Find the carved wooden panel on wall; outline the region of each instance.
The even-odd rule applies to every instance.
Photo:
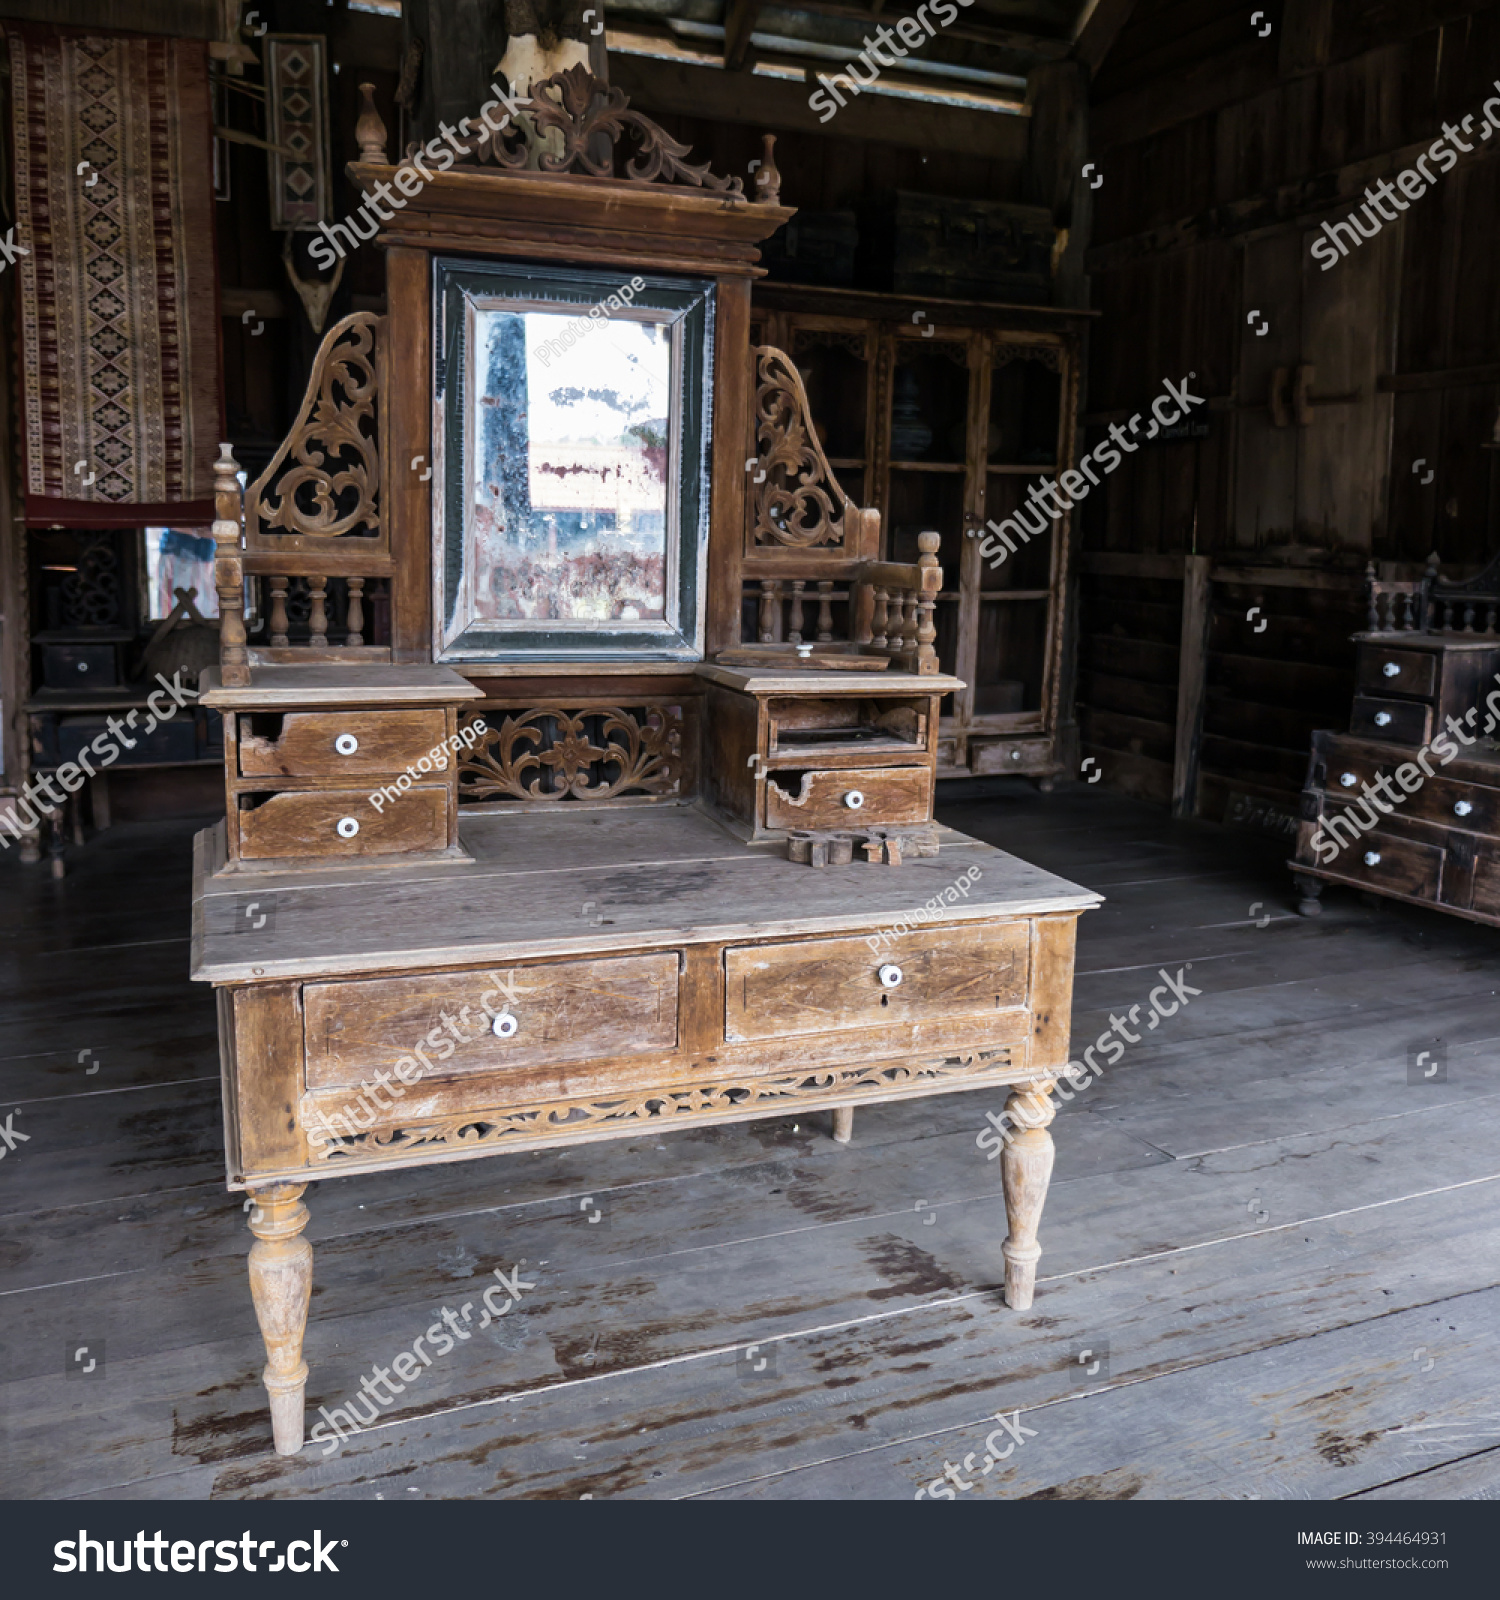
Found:
[[[675,799],[691,793],[687,704],[665,700],[626,707],[596,704],[574,707],[476,702],[466,709],[466,725],[481,719],[487,727],[460,762],[460,800],[525,802],[598,801],[629,797]]]

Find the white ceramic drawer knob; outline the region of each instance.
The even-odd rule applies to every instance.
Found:
[[[518,1030],[518,1019],[512,1014],[508,1012],[501,1012],[495,1016],[492,1025],[492,1031],[495,1036],[501,1038],[509,1038],[515,1035]]]
[[[1341,785],[1345,787],[1351,787],[1355,786],[1358,780],[1356,774],[1350,772],[1346,772],[1341,775],[1339,780]]]
[[[1400,666],[1396,663],[1387,661],[1382,668],[1383,675],[1389,678],[1393,678],[1399,675],[1401,670]]]
[[[82,673],[86,673],[89,669],[87,662],[81,661],[77,664],[77,670]]]
[[[1375,726],[1384,727],[1389,725],[1392,719],[1391,713],[1387,711],[1380,711],[1375,714],[1374,718]]]
[[[900,985],[904,976],[901,968],[894,964],[886,964],[881,966],[878,972],[878,978],[883,988],[892,989]]]
[[[1456,802],[1453,808],[1455,814],[1461,817],[1465,817],[1471,814],[1473,808],[1471,803],[1465,800],[1461,800]]]
[[[1372,867],[1377,866],[1381,860],[1381,854],[1377,851],[1367,851],[1364,855],[1363,859],[1365,864]]]
[[[359,821],[353,817],[344,817],[336,824],[336,830],[339,837],[346,839],[350,839],[357,835],[360,829]]]
[[[341,755],[353,755],[358,749],[358,740],[356,736],[350,733],[344,733],[337,736],[335,743],[335,750]]]
[[[866,800],[862,792],[856,789],[846,792],[843,797],[843,802],[848,809],[855,810],[861,809]]]

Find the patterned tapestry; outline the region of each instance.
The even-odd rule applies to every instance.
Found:
[[[279,148],[268,156],[272,229],[311,231],[330,216],[329,138],[324,66],[325,40],[320,36],[268,34],[263,41],[267,87],[268,142]]]
[[[221,428],[210,116],[205,44],[145,36],[107,36],[6,21],[11,58],[15,175],[18,298],[23,352],[24,430],[28,521],[102,526],[139,524],[154,519],[180,524],[212,520],[212,465]]]

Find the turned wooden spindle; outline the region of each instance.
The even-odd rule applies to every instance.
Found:
[[[356,123],[355,135],[362,162],[377,164],[387,164],[387,129],[375,105],[373,84],[366,82],[359,85],[361,97],[361,111]]]
[[[759,623],[758,636],[761,643],[775,642],[776,630],[780,615],[780,582],[773,579],[762,579],[759,604]]]
[[[1005,1108],[1013,1128],[1018,1128],[1002,1152],[1002,1179],[1009,1230],[1001,1249],[1005,1264],[1005,1301],[1008,1306],[1019,1311],[1032,1306],[1037,1264],[1042,1251],[1037,1241],[1037,1231],[1050,1180],[1055,1156],[1054,1143],[1047,1129],[1057,1110],[1049,1098],[1054,1080],[1045,1080],[1018,1087],[1009,1095]]]
[[[288,636],[289,622],[286,605],[289,580],[286,576],[271,576],[268,580],[271,597],[271,602],[268,622],[271,647],[276,648],[286,647],[289,641]]]
[[[918,674],[929,675],[939,671],[934,642],[936,637],[935,620],[935,603],[937,590],[941,587],[941,575],[937,555],[941,540],[936,531],[922,531],[918,537],[919,553],[918,566],[923,572],[922,590],[918,599],[916,637]],[[925,575],[935,569],[937,573],[936,580],[929,581]]]
[[[755,204],[778,205],[781,176],[774,160],[774,146],[776,142],[776,135],[766,132],[763,136],[763,155],[755,174]]]
[[[804,614],[803,609],[803,595],[806,580],[794,579],[791,583],[791,596],[789,606],[787,640],[793,643],[802,643]]]
[[[903,592],[904,614],[902,628],[902,646],[904,650],[914,654],[917,646],[918,617],[918,594],[915,590]]]
[[[310,1217],[301,1201],[306,1185],[282,1183],[253,1191],[249,1225],[254,1238],[248,1262],[252,1299],[268,1357],[262,1378],[269,1395],[275,1450],[282,1455],[296,1455],[302,1448],[304,1432],[304,1398],[308,1369],[301,1353],[310,1303],[313,1257],[312,1245],[301,1235]]]
[[[874,599],[874,607],[871,626],[872,630],[870,642],[875,648],[885,648],[887,644],[887,631],[889,616],[889,605],[887,588],[876,584],[873,589]]]
[[[817,585],[819,607],[818,611],[817,636],[819,642],[828,642],[832,640],[832,621],[831,602],[833,586],[832,580],[818,580]]]
[[[211,530],[215,545],[215,583],[219,602],[220,624],[220,675],[223,686],[244,688],[251,683],[244,617],[244,581],[241,549],[241,495],[238,466],[229,443],[223,442],[214,469],[215,497],[215,518]]]
[[[310,633],[309,645],[314,648],[327,648],[327,625],[326,603],[327,577],[309,576],[307,580],[311,604],[309,623]]]
[[[364,577],[350,577],[346,580],[348,593],[346,617],[347,633],[346,644],[350,646],[361,646],[364,642],[363,633],[364,619],[362,595],[365,581]]]
[[[1368,607],[1367,616],[1368,630],[1372,632],[1380,632],[1379,593],[1376,587],[1376,569],[1374,561],[1370,559],[1365,570],[1365,578],[1368,595]]]

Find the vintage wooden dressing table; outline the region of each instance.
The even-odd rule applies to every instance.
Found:
[[[1031,1304],[1052,1152],[1045,1095],[1067,1061],[1076,918],[1101,897],[931,821],[938,707],[960,684],[939,673],[932,644],[941,539],[924,534],[918,564],[881,562],[878,516],[847,501],[824,461],[795,368],[779,352],[749,347],[749,289],[760,243],[785,220],[769,140],[750,201],[578,67],[535,87],[525,123],[415,186],[385,162],[385,133],[367,95],[356,184],[395,183],[410,200],[385,223],[389,311],[346,318],[324,340],[294,432],[241,500],[228,445],[217,466],[222,665],[202,697],[225,712],[228,824],[198,836],[192,976],[217,988],[229,1188],[252,1195],[250,1274],[278,1452],[301,1449],[312,1258],[302,1194],[317,1178],[630,1136],[638,1131],[828,1109],[845,1141],[856,1104],[1006,1084],[1029,1122],[1001,1158],[1009,1231],[1001,1249],[1009,1305]],[[364,603],[389,593],[389,643],[365,642]],[[245,633],[246,580],[270,591],[262,635]],[[793,827],[836,842],[803,865],[787,842]],[[598,154],[604,136],[640,147],[621,177]],[[888,948],[875,935],[911,923]]]

